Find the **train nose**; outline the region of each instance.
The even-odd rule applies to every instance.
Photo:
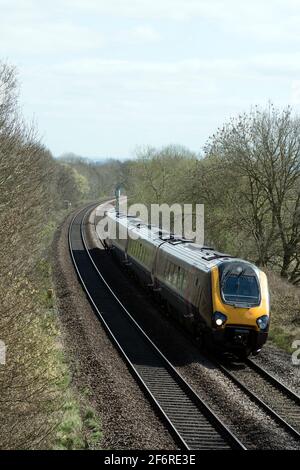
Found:
[[[247,346],[249,337],[249,331],[245,330],[237,330],[237,328],[234,332],[233,337],[233,343],[237,346]]]

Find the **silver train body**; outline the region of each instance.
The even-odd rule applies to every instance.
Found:
[[[148,226],[138,219],[119,214],[114,209],[106,212],[109,222],[110,232],[106,242],[108,247],[121,263],[126,265],[136,276],[143,285],[152,289],[173,316],[196,336],[225,351],[232,351],[244,356],[259,352],[267,338],[269,323],[269,296],[266,275],[252,264],[172,235],[153,226]]]

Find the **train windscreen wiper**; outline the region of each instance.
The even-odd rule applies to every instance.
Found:
[[[226,282],[226,281],[230,276],[231,274],[232,276],[233,270],[231,269],[229,270],[223,274],[221,282],[221,287],[223,288]]]

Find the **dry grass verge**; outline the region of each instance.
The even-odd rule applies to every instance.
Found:
[[[292,352],[293,350],[292,345],[293,341],[300,338],[300,288],[293,285],[279,276],[275,273],[271,271],[267,271],[269,283],[271,302],[271,323],[269,339],[278,347],[288,352]]]

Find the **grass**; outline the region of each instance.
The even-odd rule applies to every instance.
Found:
[[[99,419],[94,410],[90,407],[88,407],[85,412],[84,415],[83,423],[86,430],[86,441],[88,445],[88,448],[94,448],[98,446],[100,441],[101,441],[102,436],[101,425]]]
[[[296,339],[294,335],[288,332],[283,328],[276,326],[270,328],[269,337],[268,339],[276,346],[280,349],[281,349],[291,354],[294,350],[292,346],[293,341]]]
[[[83,424],[82,420],[79,406],[76,400],[72,396],[71,392],[69,390],[63,408],[63,418],[57,429],[56,437],[55,441],[54,448],[58,450],[67,450],[84,449],[85,445],[83,431]]]
[[[271,301],[271,323],[269,336],[269,340],[275,345],[281,349],[289,353],[293,352],[292,344],[294,340],[299,339],[300,341],[300,288],[292,285],[287,281],[283,279],[277,274],[271,271],[267,272],[269,284]]]
[[[60,360],[64,367],[63,380],[61,387],[61,393],[63,396],[63,404],[60,422],[56,430],[56,434],[54,439],[53,446],[54,450],[70,450],[99,449],[102,436],[101,425],[100,419],[95,410],[91,405],[89,399],[91,395],[91,390],[87,387],[82,390],[75,390],[72,386],[67,363],[65,360],[64,352],[61,352]]]
[[[92,449],[99,448],[102,435],[100,419],[90,402],[91,391],[87,388],[81,391],[74,388],[71,382],[71,376],[65,351],[64,351],[58,319],[58,315],[52,278],[52,270],[48,253],[55,230],[59,221],[49,223],[45,230],[43,244],[43,254],[37,264],[35,272],[35,295],[40,314],[38,319],[42,335],[53,345],[50,347],[49,368],[54,369],[52,376],[56,377],[55,384],[55,394],[59,413],[52,419],[56,419],[56,425],[45,446],[52,449],[67,450]]]
[[[57,429],[56,437],[54,447],[57,450],[71,450],[94,449],[99,448],[99,444],[101,440],[102,436],[100,421],[94,409],[89,405],[85,403],[80,405],[80,401],[76,399],[73,393],[69,389],[68,395],[63,408],[63,417],[61,422]]]

